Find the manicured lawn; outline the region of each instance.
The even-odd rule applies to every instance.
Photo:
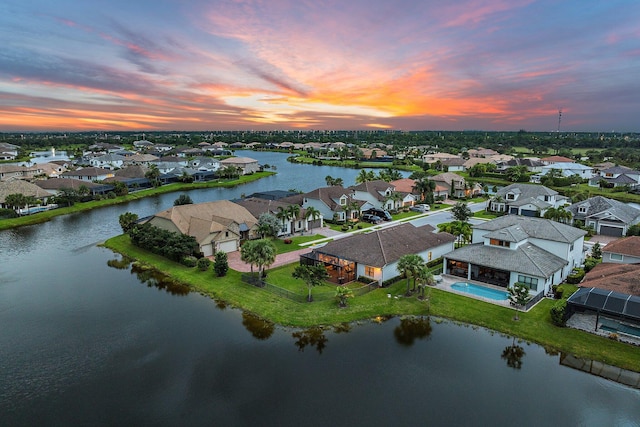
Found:
[[[284,238],[280,238],[274,239],[272,241],[276,247],[278,255],[279,254],[285,253],[305,248],[300,244],[326,238],[325,236],[318,234],[303,236],[298,236],[290,237],[293,243],[289,244],[284,244]]]
[[[350,299],[348,308],[341,310],[333,299],[311,303],[296,303],[240,281],[240,273],[230,270],[226,277],[216,278],[212,271],[201,272],[194,268],[188,268],[130,245],[129,236],[121,235],[108,240],[104,245],[158,269],[176,280],[190,285],[194,290],[221,300],[279,324],[300,327],[336,324],[374,318],[380,316],[409,315],[434,315],[481,326],[543,345],[557,351],[567,352],[582,358],[595,360],[640,372],[640,352],[638,347],[614,341],[577,330],[557,327],[550,322],[550,309],[556,301],[544,299],[528,312],[519,314],[521,320],[513,321],[514,310],[435,289],[428,289],[429,301],[421,301],[414,297],[404,298],[407,283],[403,280],[387,288],[375,290],[365,295]],[[266,280],[306,296],[307,289],[305,283],[290,277],[295,264],[269,270]],[[335,293],[335,284],[313,288],[312,294]]]
[[[94,209],[128,202],[130,201],[160,194],[197,189],[216,187],[231,187],[257,180],[267,176],[275,174],[275,172],[258,172],[250,175],[245,175],[233,180],[213,181],[187,184],[183,183],[173,183],[154,188],[139,191],[111,199],[96,200],[87,202],[79,202],[69,207],[64,207],[31,215],[16,218],[0,220],[0,230],[41,223],[48,221],[52,218],[57,216],[90,210]]]
[[[499,216],[501,216],[494,213],[488,212],[484,210],[476,212],[473,215],[473,217],[477,218],[490,219],[494,219]]]

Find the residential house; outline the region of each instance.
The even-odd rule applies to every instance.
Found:
[[[517,282],[525,284],[533,295],[545,294],[550,291],[552,285],[561,283],[571,272],[574,267],[582,264],[584,259],[583,250],[585,231],[571,226],[546,219],[511,215],[506,215],[490,221],[473,226],[472,243],[444,255],[444,273],[462,277],[468,280],[474,280],[506,288],[512,286]]]
[[[573,162],[558,162],[548,165],[542,166],[539,178],[544,175],[548,174],[552,170],[558,170],[563,177],[570,177],[576,175],[583,179],[591,179],[593,175],[593,169],[592,167]]]
[[[217,252],[231,252],[239,250],[242,241],[258,237],[256,231],[257,219],[245,208],[235,203],[225,200],[175,206],[152,216],[144,221],[163,229],[173,232],[177,232],[195,237],[204,256],[213,256]]]
[[[439,174],[428,178],[436,183],[436,185],[445,190],[448,195],[455,198],[461,198],[472,197],[478,194],[482,193],[482,188],[479,184],[475,184],[472,186],[467,185],[466,180],[461,176],[451,172]],[[435,191],[433,196],[439,196],[441,192],[436,188],[438,195]]]
[[[2,142],[4,143],[0,143],[0,160],[14,160],[18,157],[19,146]]]
[[[138,140],[133,142],[133,145],[135,148],[148,150],[152,149],[155,145],[150,141],[146,140],[142,139],[144,140]]]
[[[640,210],[634,207],[616,200],[606,198],[602,196],[596,196],[573,204],[565,208],[572,213],[574,223],[578,220],[588,227],[592,227],[598,234],[621,237],[625,235],[629,227],[640,222]]]
[[[107,154],[90,159],[89,164],[94,167],[100,168],[111,169],[117,169],[122,167],[125,161],[125,157],[117,154]]]
[[[499,189],[488,203],[488,210],[494,212],[505,212],[509,214],[516,215],[532,216],[532,217],[544,215],[545,211],[550,208],[558,208],[567,204],[567,197],[560,196],[558,192],[547,187],[540,185],[524,183],[515,183]]]
[[[616,165],[608,168],[603,169],[598,172],[590,179],[589,184],[591,186],[600,186],[602,180],[610,187],[615,187],[628,186],[635,189],[640,183],[640,171],[639,171],[623,166]]]
[[[351,190],[338,186],[331,186],[329,187],[321,187],[310,192],[282,199],[282,201],[300,204],[304,208],[313,207],[321,213],[324,219],[330,219],[340,222],[354,220],[358,218],[360,212],[365,208],[374,207],[366,201],[355,199]]]
[[[538,173],[542,172],[542,168],[544,165],[539,159],[533,158],[515,158],[497,163],[497,171],[504,171],[510,168],[522,166],[526,167],[527,171],[534,173]]]
[[[114,190],[114,186],[110,184],[100,184],[76,179],[66,178],[68,179],[53,178],[49,179],[36,181],[35,184],[51,195],[58,195],[65,189],[78,191],[83,186],[89,189],[89,194],[94,195],[104,195]]]
[[[201,156],[204,154],[204,150],[200,148],[190,147],[181,147],[176,149],[176,156],[182,158],[188,158],[196,156]]]
[[[201,171],[210,171],[214,172],[220,169],[221,164],[219,160],[211,157],[198,157],[191,159],[188,163],[188,167]]]
[[[361,149],[362,155],[361,159],[366,160],[372,160],[387,157],[387,153],[386,151],[379,148],[363,148]]]
[[[476,148],[478,149],[474,149],[466,150],[470,157],[479,158],[484,157],[488,157],[500,154],[498,152],[494,150],[481,147]]]
[[[84,152],[83,155],[90,153],[99,153],[99,152],[107,154],[116,152],[125,148],[123,146],[106,143],[97,143],[88,147],[89,152]]]
[[[324,265],[327,269],[331,281],[340,284],[349,282],[364,277],[377,281],[381,286],[384,282],[400,275],[397,266],[399,260],[403,255],[412,254],[418,254],[427,262],[441,257],[453,249],[455,237],[447,233],[433,233],[433,227],[428,225],[417,227],[410,223],[405,223],[368,233],[354,234],[344,238],[332,241],[321,247],[300,256],[300,263],[309,265]]]
[[[415,199],[414,195],[395,192],[395,187],[391,184],[382,180],[372,180],[348,188],[352,193],[354,199],[368,202],[372,207],[387,210],[395,210],[407,204],[411,205]]]
[[[174,146],[166,144],[158,143],[160,144],[155,144],[153,147],[153,151],[157,152],[164,153],[168,152],[174,149]]]
[[[394,186],[396,192],[402,195],[403,199],[403,206],[411,206],[421,199],[422,195],[415,189],[415,180],[408,178],[401,178],[401,179],[392,181],[388,184]]]
[[[48,163],[39,163],[38,166],[42,171],[42,174],[50,178],[58,178],[60,174],[68,170],[68,164],[63,162],[61,163],[54,163],[50,162]]]
[[[125,158],[123,166],[134,165],[142,165],[147,166],[150,164],[159,160],[159,157],[151,154],[136,154]]]
[[[589,288],[594,287],[600,289],[606,290],[629,295],[640,296],[640,280],[637,279],[640,277],[640,264],[625,264],[604,262],[597,265],[585,275],[584,279],[580,284],[580,288]]]
[[[306,218],[306,209],[300,208],[296,218],[288,217],[282,217],[283,213],[286,213],[292,203],[289,203],[277,200],[272,200],[253,197],[249,197],[233,201],[246,208],[255,218],[259,218],[261,214],[268,213],[277,217],[281,217],[282,223],[282,227],[278,235],[288,235],[301,232],[306,232],[313,228],[323,227],[323,218],[321,214],[318,218],[310,219]]]
[[[114,172],[107,169],[92,167],[85,167],[87,168],[82,168],[72,171],[67,171],[61,174],[60,173],[60,178],[66,179],[70,178],[73,179],[77,179],[90,182],[95,181],[101,181],[114,176]]]
[[[640,236],[628,236],[614,241],[607,244],[602,249],[602,263],[609,263],[640,264]],[[639,276],[634,277],[640,286],[640,280],[638,280]]]
[[[188,162],[186,159],[173,156],[165,156],[167,157],[162,157],[158,160],[150,163],[153,164],[157,167],[161,174],[166,174],[178,168],[186,167]]]
[[[7,196],[14,194],[21,194],[27,197],[33,197],[36,199],[46,203],[46,199],[52,195],[38,186],[29,182],[19,179],[9,180],[0,182],[0,208],[10,208],[5,202]]]
[[[461,158],[462,157],[454,154],[446,153],[427,153],[422,156],[422,159],[423,163],[431,164],[436,162],[438,161],[442,162],[446,160],[457,158]]]
[[[0,164],[0,181],[4,181],[16,179],[30,179],[36,176],[44,173],[43,169],[39,165],[31,166],[22,166],[16,165]]]
[[[277,200],[285,198],[299,195],[300,193],[292,191],[280,190],[266,190],[268,191],[256,192],[251,194],[246,197],[251,198],[253,197],[268,200]],[[301,203],[296,203],[299,204]]]
[[[257,160],[251,158],[245,157],[231,157],[220,161],[220,167],[225,168],[230,166],[238,168],[241,170],[241,174],[244,175],[251,174],[259,171],[260,167]]]
[[[571,163],[576,161],[572,159],[563,156],[553,155],[555,156],[544,157],[546,158],[541,158],[540,161],[545,165],[551,165],[557,163]]]
[[[446,159],[442,161],[441,160],[441,164],[447,168],[446,170],[450,172],[456,172],[463,171],[465,170],[465,166],[466,160],[462,158],[453,158],[449,159]]]

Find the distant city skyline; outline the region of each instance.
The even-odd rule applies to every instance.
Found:
[[[4,44],[0,52],[0,132],[105,131],[305,130],[342,129],[449,130],[599,132],[640,132],[640,2],[629,0],[595,1],[509,0],[395,1],[383,0],[321,1],[266,0],[190,1],[165,0],[149,1],[6,0],[0,6],[0,32]]]

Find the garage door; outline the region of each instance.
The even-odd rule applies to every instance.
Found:
[[[236,241],[226,241],[220,243],[220,251],[225,252],[227,253],[232,252],[237,250],[237,246]]]
[[[600,228],[600,234],[603,235],[620,237],[623,236],[623,228],[619,227],[608,226],[602,225]]]
[[[537,211],[533,210],[523,210],[525,209],[521,210],[521,215],[523,216],[532,217],[536,217],[537,215]]]

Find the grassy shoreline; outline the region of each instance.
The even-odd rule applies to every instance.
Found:
[[[240,281],[240,273],[230,270],[227,276],[222,278],[215,277],[212,271],[201,272],[194,268],[188,268],[133,246],[125,234],[108,239],[103,245],[112,250],[160,271],[176,281],[186,284],[193,290],[249,312],[280,325],[303,328],[361,321],[380,317],[410,315],[431,315],[480,326],[542,345],[550,351],[559,351],[569,353],[581,358],[594,360],[634,371],[640,372],[640,350],[635,346],[615,341],[578,330],[556,327],[551,323],[550,310],[555,301],[544,299],[527,313],[520,313],[520,321],[513,321],[514,310],[431,288],[429,301],[420,301],[415,298],[388,298],[387,294],[402,295],[407,284],[403,280],[387,288],[377,290],[350,300],[348,309],[339,309],[335,301],[320,301],[308,304],[296,303]],[[270,281],[287,280],[294,266],[290,265],[269,270]]]
[[[86,202],[79,202],[71,206],[20,217],[0,220],[0,231],[13,228],[46,222],[55,217],[124,203],[144,198],[173,192],[194,190],[198,189],[222,187],[233,187],[254,181],[275,174],[275,172],[267,171],[254,173],[250,175],[244,175],[236,179],[224,181],[213,181],[194,183],[173,183],[150,189],[142,190],[112,199],[97,200]]]

